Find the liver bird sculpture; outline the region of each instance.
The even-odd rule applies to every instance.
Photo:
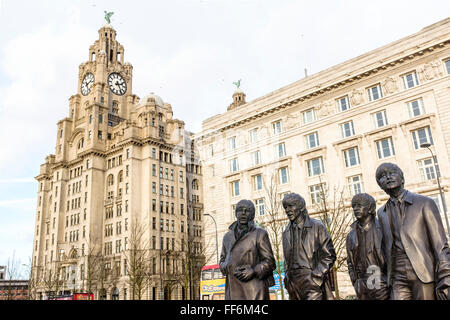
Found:
[[[233,83],[238,89],[240,86],[240,84],[241,80],[240,78],[237,82],[233,82]]]
[[[110,23],[110,18],[114,13],[115,12],[110,12],[104,11],[105,15],[105,20],[106,20],[109,25]]]

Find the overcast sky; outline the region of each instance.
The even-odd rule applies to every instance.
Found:
[[[141,97],[153,91],[173,106],[174,117],[185,121],[187,131],[200,132],[202,120],[219,113],[223,113],[231,102],[234,89],[232,82],[242,79],[241,87],[250,101],[302,78],[306,67],[310,75],[419,31],[424,27],[447,18],[450,7],[449,0],[404,0],[387,1],[335,0],[331,1],[195,0],[138,1],[95,0],[75,1],[64,0],[42,1],[0,0],[0,249],[0,266],[14,253],[21,263],[27,263],[31,256],[36,207],[37,184],[34,179],[47,155],[55,152],[56,122],[69,115],[68,98],[77,92],[78,66],[87,60],[89,47],[98,37],[98,29],[105,23],[103,11],[114,11],[110,24],[117,30],[117,39],[125,48],[124,58],[134,66],[133,92]]]

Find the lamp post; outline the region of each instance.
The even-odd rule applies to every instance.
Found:
[[[208,216],[212,218],[214,222],[215,226],[216,240],[216,254],[217,264],[219,264],[218,247],[218,239],[217,224],[215,219],[212,215],[205,213],[204,216]]]
[[[447,211],[446,204],[443,193],[443,191],[440,184],[440,180],[436,163],[435,162],[435,157],[430,147],[432,145],[429,143],[423,143],[419,145],[422,148],[427,148],[430,152],[432,156],[432,160],[434,168],[436,174],[436,178],[439,190],[441,200],[444,212],[444,215],[446,223],[447,228],[447,232],[450,238],[450,232],[449,223],[447,215]]]

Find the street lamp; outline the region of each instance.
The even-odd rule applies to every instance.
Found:
[[[439,190],[440,196],[444,211],[444,215],[446,223],[447,228],[447,232],[450,238],[450,232],[449,223],[447,215],[447,211],[446,204],[443,193],[443,191],[440,184],[440,180],[436,163],[435,162],[435,157],[430,147],[432,145],[429,143],[423,143],[419,145],[422,148],[427,148],[430,152],[432,156],[432,160],[434,168],[436,174],[436,178]]]
[[[208,216],[212,218],[214,222],[215,226],[216,240],[216,252],[217,264],[219,264],[218,249],[218,237],[217,228],[217,224],[215,219],[212,215],[205,213],[204,216]]]

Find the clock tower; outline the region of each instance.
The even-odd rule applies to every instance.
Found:
[[[96,299],[133,299],[137,293],[130,284],[128,271],[135,268],[129,250],[133,243],[133,234],[142,233],[144,243],[152,243],[151,248],[146,248],[146,263],[150,263],[154,271],[150,287],[145,289],[147,299],[195,297],[199,290],[199,280],[193,279],[189,286],[173,286],[173,282],[159,278],[166,268],[182,270],[191,263],[193,269],[202,265],[201,211],[201,168],[189,133],[184,131],[184,122],[173,117],[172,106],[152,92],[141,99],[132,93],[132,65],[124,62],[124,48],[116,39],[116,32],[108,22],[98,32],[99,37],[89,48],[88,60],[79,66],[77,93],[70,97],[68,116],[57,122],[56,153],[47,156],[36,179],[39,184],[33,252],[33,277],[37,281],[35,290],[40,298],[84,292],[94,293]],[[105,289],[106,280],[109,284],[110,291]],[[183,230],[195,230],[194,235]],[[195,274],[200,275],[200,268]]]

